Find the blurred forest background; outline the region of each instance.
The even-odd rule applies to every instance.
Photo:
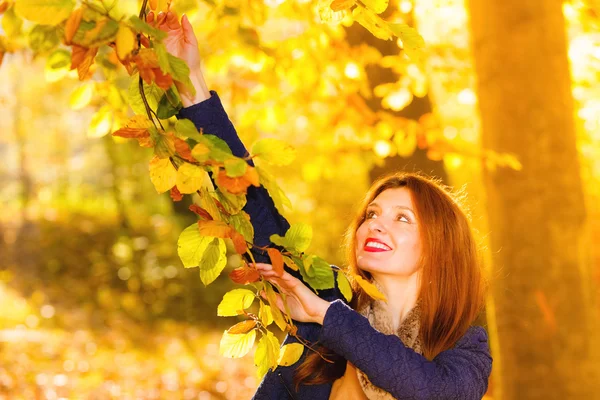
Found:
[[[407,58],[399,41],[379,39],[340,13],[340,24],[321,24],[316,13],[323,0],[173,0],[172,9],[189,15],[199,41],[209,88],[217,90],[246,145],[262,137],[278,137],[296,146],[299,156],[293,164],[274,171],[294,207],[285,214],[291,222],[309,222],[316,233],[310,250],[338,265],[344,264],[338,247],[355,205],[377,175],[399,169],[422,171],[458,188],[465,187],[475,226],[485,250],[486,272],[491,284],[485,315],[480,319],[489,331],[495,365],[486,399],[600,399],[600,251],[600,22],[600,3],[596,0],[392,0],[383,17],[414,25],[427,42],[420,60]],[[129,76],[108,53],[99,53],[93,79],[82,83],[63,61],[66,51],[49,51],[59,40],[55,29],[23,22],[10,2],[3,1],[0,44],[0,200],[0,399],[249,399],[258,383],[250,355],[241,360],[228,360],[218,355],[218,339],[233,318],[216,318],[216,306],[232,284],[225,275],[207,289],[202,286],[196,269],[184,269],[176,253],[178,234],[196,219],[183,203],[173,203],[168,194],[157,195],[146,170],[152,151],[111,135],[131,113],[126,104]],[[137,15],[139,2],[120,0],[116,6]]]

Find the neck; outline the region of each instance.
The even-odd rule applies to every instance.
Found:
[[[408,314],[414,307],[417,301],[419,277],[421,275],[417,272],[407,277],[392,276],[383,274],[373,274],[373,277],[387,299],[387,308],[392,320],[394,328],[397,330],[402,322]]]

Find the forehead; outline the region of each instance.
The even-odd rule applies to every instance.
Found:
[[[402,187],[400,188],[393,188],[385,190],[377,196],[375,198],[370,204],[376,203],[382,207],[392,207],[396,206],[407,207],[414,210],[413,203],[411,193],[408,188]]]

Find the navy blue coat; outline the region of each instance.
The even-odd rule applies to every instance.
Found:
[[[367,319],[345,304],[338,290],[334,289],[319,292],[322,297],[332,302],[321,325],[310,323],[297,323],[299,336],[313,343],[319,342],[351,362],[368,376],[372,383],[390,393],[397,399],[453,399],[460,400],[481,399],[486,392],[492,364],[485,328],[473,326],[452,348],[441,353],[431,361],[404,345],[397,336],[382,334],[371,326]],[[189,119],[206,133],[215,135],[226,141],[236,156],[245,156],[247,152],[222,106],[220,99],[214,91],[211,98],[180,111],[179,117]],[[310,385],[301,385],[297,392],[293,383],[294,370],[304,359],[310,350],[306,350],[296,365],[278,368],[267,373],[254,396],[255,400],[276,399],[307,399],[314,400],[329,399],[332,384]],[[247,203],[244,209],[250,216],[255,229],[255,243],[261,247],[270,244],[269,237],[273,234],[284,235],[289,227],[288,222],[279,214],[265,189],[251,186],[248,190]],[[269,262],[266,256],[257,251],[256,256],[260,261]],[[293,337],[287,336],[284,343],[292,343],[298,341]]]

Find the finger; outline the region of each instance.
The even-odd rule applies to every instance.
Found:
[[[152,23],[154,21],[155,15],[153,11],[150,11],[147,16],[146,18],[146,22],[148,23]]]
[[[165,21],[170,30],[175,30],[180,28],[180,24],[177,15],[173,12],[169,11],[166,15],[166,21]]]
[[[160,12],[157,17],[157,23],[160,27],[164,27],[163,26],[167,17],[167,14],[163,12]]]
[[[194,32],[193,28],[187,16],[187,15],[184,14],[182,18],[182,24],[181,24],[183,29],[184,37],[188,42],[193,44],[197,44],[197,39]]]

